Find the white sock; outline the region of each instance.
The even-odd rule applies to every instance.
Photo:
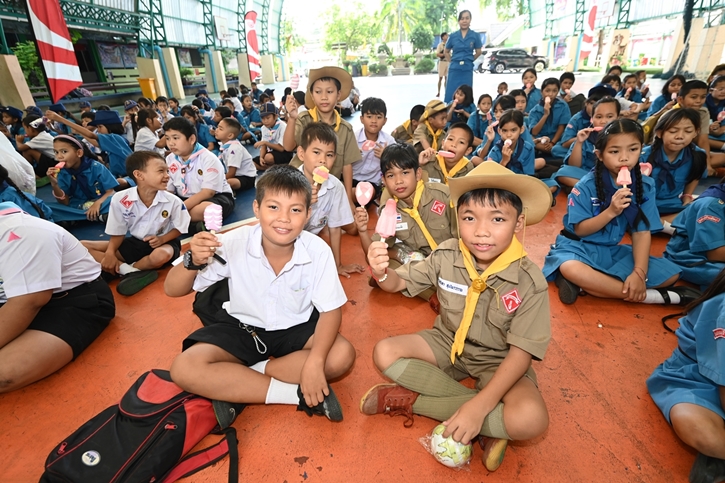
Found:
[[[140,271],[140,270],[134,267],[133,264],[122,263],[119,267],[119,274],[123,276],[123,275],[127,275],[129,273]]]
[[[265,374],[265,370],[266,366],[269,361],[270,360],[265,360],[248,367],[251,369],[262,374]]]
[[[665,301],[662,295],[657,290],[653,289],[646,289],[646,299],[641,303],[650,304],[664,304]],[[667,292],[670,298],[671,304],[679,304],[680,300],[680,296],[676,293],[672,291],[668,290]]]
[[[662,224],[663,224],[663,228],[662,233],[664,233],[669,235],[673,235],[675,233],[675,229],[671,224],[670,222],[665,220]]]
[[[273,378],[272,377],[270,383],[266,397],[265,404],[279,404],[298,405],[300,401],[297,392],[299,386],[295,384],[291,384],[282,382]]]

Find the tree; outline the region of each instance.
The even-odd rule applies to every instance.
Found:
[[[294,23],[288,19],[283,21],[282,30],[283,50],[289,57],[295,49],[301,46],[305,43],[304,39],[295,28]]]
[[[379,27],[373,21],[370,15],[365,13],[365,7],[358,5],[349,11],[343,12],[337,5],[333,5],[330,9],[325,26],[324,46],[326,50],[331,51],[339,50],[343,59],[346,57],[349,50],[356,50],[364,45],[374,43],[379,35]]]
[[[399,46],[399,49],[402,53],[402,43],[404,35],[408,36],[412,30],[413,26],[420,22],[424,17],[424,12],[422,0],[382,0],[381,9],[377,17],[381,19],[379,25],[383,33],[383,40],[386,41],[397,38]]]
[[[500,20],[509,20],[518,16],[525,15],[528,11],[528,0],[495,0],[497,15]],[[479,4],[483,8],[489,7],[492,4],[493,0],[480,0]]]
[[[42,69],[40,65],[36,46],[34,41],[24,41],[26,42],[19,43],[14,47],[12,49],[18,61],[27,83],[31,86],[42,86],[45,82],[45,77]]]
[[[414,27],[410,35],[410,41],[414,49],[414,53],[418,51],[429,51],[432,47],[433,39],[433,35],[427,26],[419,24]]]
[[[449,31],[451,26],[456,22],[460,0],[422,0],[424,22],[429,26],[431,31],[436,35],[445,31]]]

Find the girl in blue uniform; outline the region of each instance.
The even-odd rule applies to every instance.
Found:
[[[675,75],[667,80],[662,89],[661,93],[652,103],[647,113],[647,117],[663,114],[662,109],[670,110],[676,102],[676,97],[682,87],[686,81],[683,75]]]
[[[679,214],[672,223],[675,232],[665,249],[664,257],[676,263],[682,269],[682,279],[689,282],[703,286],[709,285],[721,270],[725,268],[725,186],[722,182],[708,188]]]
[[[723,387],[725,383],[725,324],[722,317],[725,312],[725,271],[721,271],[703,294],[686,308],[686,314],[679,321],[679,327],[676,331],[678,346],[667,360],[655,369],[647,381],[648,390],[653,400],[680,439],[698,452],[689,475],[689,481],[695,483],[712,483],[725,481],[725,412],[723,408]]]
[[[473,92],[470,85],[462,85],[455,91],[453,100],[448,107],[448,127],[453,124],[460,122],[467,123],[471,115],[476,112],[476,107],[474,104]]]
[[[7,127],[7,131],[6,135],[9,139],[14,148],[16,146],[16,136],[23,135],[26,133],[22,124],[23,113],[21,110],[11,106],[9,106],[2,109],[2,122]]]
[[[11,202],[18,206],[28,214],[53,222],[52,212],[48,206],[40,199],[29,193],[25,193],[19,188],[15,184],[10,177],[6,168],[0,165],[0,203],[5,202]]]
[[[552,155],[556,158],[564,158],[575,141],[578,132],[590,126],[593,106],[601,99],[610,95],[610,91],[609,87],[597,86],[589,90],[588,97],[581,111],[572,116],[567,125],[562,136],[559,141],[552,149]],[[617,94],[612,92],[612,97]]]
[[[651,231],[658,231],[662,228],[656,208],[654,182],[651,178],[640,175],[639,156],[643,141],[643,130],[637,122],[627,119],[610,122],[600,134],[595,145],[597,157],[596,167],[576,184],[568,198],[567,213],[563,220],[564,228],[546,257],[543,272],[549,281],[555,280],[562,303],[573,304],[581,290],[598,297],[621,299],[632,302],[688,304],[700,293],[687,287],[669,287],[679,279],[680,269],[670,261],[650,256]],[[631,172],[631,185],[618,188],[616,180],[622,167]],[[619,244],[627,231],[631,234],[632,245]]]
[[[187,119],[196,127],[199,144],[218,155],[219,151],[217,141],[210,131],[210,128],[201,114],[191,106],[185,106],[181,108],[181,116]]]
[[[534,107],[538,105],[542,98],[542,91],[535,86],[535,82],[537,81],[537,74],[535,69],[531,68],[524,70],[522,77],[523,86],[522,89],[525,93],[527,97],[527,102],[525,110],[525,115],[528,115]]]
[[[549,142],[540,142],[536,144],[536,149],[546,155],[550,155],[555,144],[559,141],[563,134],[565,128],[571,118],[571,113],[568,106],[564,101],[557,99],[560,87],[559,79],[554,78],[548,78],[543,82],[541,91],[543,96],[536,106],[530,110],[527,123],[532,135],[536,138],[547,137]]]
[[[649,162],[653,169],[651,175],[656,187],[656,205],[666,233],[672,235],[671,223],[679,212],[693,200],[693,193],[701,177],[707,173],[706,153],[695,144],[699,134],[700,118],[698,111],[688,108],[672,109],[663,115],[658,121],[655,127],[655,138],[652,145],[644,148],[641,157],[641,162]]]
[[[477,105],[478,109],[469,116],[467,123],[474,133],[474,148],[481,144],[485,137],[485,133],[489,123],[489,119],[492,115],[491,110],[493,102],[492,97],[488,94],[484,94],[479,97]]]
[[[58,202],[53,208],[55,222],[86,220],[103,222],[108,212],[110,202],[118,183],[109,170],[95,159],[94,155],[79,141],[71,136],[59,135],[54,140],[55,161],[66,163],[62,168],[52,167],[47,171],[54,196]]]
[[[563,187],[573,187],[582,178],[593,169],[597,161],[597,157],[595,153],[595,144],[600,131],[610,122],[617,119],[620,113],[620,103],[612,97],[604,97],[597,102],[592,109],[593,113],[589,126],[578,131],[574,142],[570,147],[564,159],[564,163],[552,177]]]
[[[497,127],[499,138],[494,144],[489,153],[488,159],[495,161],[517,174],[522,174],[533,175],[535,172],[535,154],[533,144],[527,141],[521,137],[521,133],[525,128],[523,114],[515,109],[510,109],[502,114],[499,118],[499,123]],[[506,140],[512,141],[510,145],[505,145]]]
[[[634,74],[628,74],[623,78],[620,91],[618,92],[617,97],[621,97],[635,103],[639,104],[643,102],[643,98],[642,94],[638,88],[637,76]],[[638,119],[645,120],[647,116],[646,110],[638,115]]]
[[[451,53],[451,60],[449,66],[444,103],[450,103],[453,99],[455,91],[462,85],[472,86],[473,82],[473,62],[481,55],[482,43],[481,38],[479,34],[470,30],[471,14],[469,10],[462,10],[458,16],[459,30],[450,34],[445,46],[446,51]]]
[[[709,112],[712,123],[710,124],[708,137],[711,150],[721,151],[725,145],[725,122],[721,122],[722,117],[721,112],[725,111],[725,76],[716,77],[710,84],[709,92],[706,98],[705,105]]]

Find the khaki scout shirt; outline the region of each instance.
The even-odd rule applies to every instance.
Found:
[[[412,144],[413,142],[414,131],[412,129],[412,124],[409,125],[407,130],[404,125],[398,126],[391,134],[394,139],[398,142],[403,143]]]
[[[445,241],[457,237],[456,213],[450,206],[450,192],[447,186],[440,183],[424,183],[425,188],[422,194],[418,210],[425,226],[438,245]],[[393,246],[396,238],[405,244],[408,248],[420,252],[426,256],[432,251],[422,231],[414,219],[402,210],[402,208],[412,208],[403,201],[399,199],[397,203],[398,211],[398,219],[395,237],[390,237],[385,240],[389,247]],[[371,238],[375,241],[380,241],[380,236],[376,234]]]
[[[362,154],[358,146],[356,138],[351,124],[343,119],[337,132],[337,140],[336,159],[329,173],[341,179],[343,166],[350,165],[362,159]],[[305,127],[313,121],[309,112],[303,112],[297,117],[295,128],[295,141],[298,147],[301,145],[302,133]],[[290,163],[291,166],[298,167],[302,165],[302,162],[297,155],[295,149],[295,153]]]
[[[541,270],[525,256],[520,262],[514,262],[504,270],[487,278],[487,287],[480,295],[471,326],[468,332],[463,357],[470,353],[502,359],[508,354],[509,346],[513,345],[531,354],[538,361],[544,357],[551,335],[548,290],[547,283]],[[437,293],[440,304],[440,314],[436,319],[434,326],[453,337],[462,319],[467,291],[471,283],[456,238],[443,243],[425,260],[408,264],[396,269],[396,273],[407,282],[404,295],[412,297],[430,287],[437,287]]]
[[[420,144],[420,139],[426,139],[431,147],[433,146],[433,137],[428,130],[426,124],[421,122],[418,126],[414,132],[413,139],[413,144],[417,151],[420,152],[424,149],[422,147]],[[442,149],[442,144],[445,138],[445,130],[441,130],[441,134],[438,136],[437,145],[438,150]]]
[[[428,173],[429,182],[435,182],[442,183],[447,185],[447,181],[446,181],[437,159],[433,159],[426,164],[422,166],[423,171]],[[470,171],[474,169],[474,165],[469,161],[462,169],[455,174],[454,178],[463,177]]]

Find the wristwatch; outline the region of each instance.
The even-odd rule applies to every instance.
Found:
[[[203,264],[201,265],[197,265],[193,264],[192,257],[192,253],[190,249],[184,253],[183,260],[183,266],[188,270],[201,270],[207,267],[208,263]]]

